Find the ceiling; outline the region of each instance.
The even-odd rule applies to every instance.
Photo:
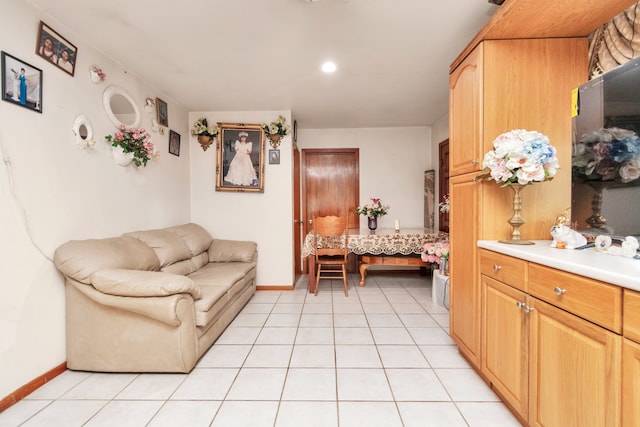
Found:
[[[445,115],[448,109],[448,67],[498,7],[483,0],[203,0],[160,1],[156,0],[29,0],[34,4],[72,30],[86,41],[144,79],[190,111],[230,111],[291,110],[300,128],[341,128],[421,126],[430,125]],[[321,73],[321,64],[328,58],[336,62],[338,69],[332,74]],[[45,21],[66,37],[63,29]]]

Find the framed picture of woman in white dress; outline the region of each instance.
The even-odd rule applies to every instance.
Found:
[[[226,123],[218,123],[220,131],[218,136],[217,151],[216,184],[216,191],[257,192],[264,192],[264,158],[265,136],[260,124]]]

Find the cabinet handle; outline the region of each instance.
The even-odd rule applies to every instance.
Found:
[[[535,310],[533,307],[530,307],[525,305],[524,308],[525,313],[529,313]]]
[[[555,287],[554,292],[557,296],[560,296],[566,293],[566,289],[562,289],[558,287]]]
[[[478,159],[475,159],[471,160],[471,162],[473,165],[477,165],[479,162],[479,160]]]
[[[526,307],[526,304],[522,302],[518,301],[516,301],[516,304],[517,308],[521,308]]]
[[[501,266],[497,264],[493,264],[493,267],[492,267],[495,272],[499,271],[502,267]]]

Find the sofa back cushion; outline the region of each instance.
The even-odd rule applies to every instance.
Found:
[[[170,227],[163,229],[176,234],[182,238],[189,249],[193,257],[207,251],[213,240],[213,239],[209,232],[199,225],[192,223]]]
[[[160,266],[158,258],[152,249],[139,240],[132,237],[117,237],[101,239],[75,240],[67,242],[58,247],[54,254],[54,261],[57,268],[66,276],[83,283],[89,284],[91,275],[98,270],[115,268],[154,271],[158,270]]]
[[[179,235],[163,229],[157,230],[148,230],[125,233],[124,236],[134,237],[152,248],[160,262],[161,267],[181,261],[191,257],[191,251],[183,239]]]
[[[208,250],[210,262],[248,262],[255,261],[257,256],[257,243],[250,241],[237,241],[231,240],[215,239]]]

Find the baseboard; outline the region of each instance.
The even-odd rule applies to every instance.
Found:
[[[66,361],[42,375],[34,379],[7,396],[0,401],[0,413],[19,401],[49,381],[66,371],[67,367]]]
[[[292,285],[286,286],[270,286],[258,285],[257,287],[256,285],[256,290],[276,290],[280,291],[285,290],[293,290],[296,288]]]

